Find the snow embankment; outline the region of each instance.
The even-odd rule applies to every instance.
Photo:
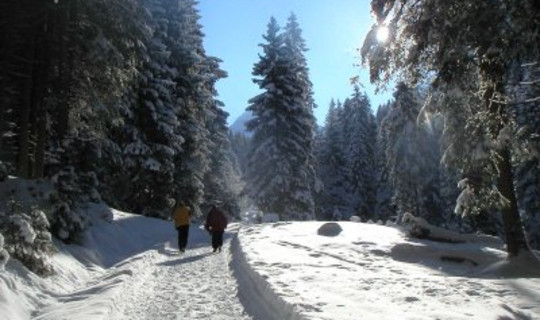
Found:
[[[46,278],[41,278],[30,272],[14,259],[10,259],[4,271],[0,273],[0,320],[23,320],[30,319],[49,320],[78,319],[107,320],[116,310],[126,284],[148,276],[149,266],[153,260],[151,256],[158,254],[152,248],[158,247],[175,235],[175,231],[167,222],[112,210],[104,206],[95,206],[89,210],[93,225],[89,230],[82,246],[78,245],[66,245],[56,241],[58,252],[51,257],[56,274]]]
[[[255,319],[266,320],[280,320],[284,319],[293,320],[300,320],[305,319],[298,314],[292,305],[288,303],[273,290],[269,282],[252,267],[248,262],[242,249],[242,245],[237,236],[233,238],[231,246],[232,255],[231,266],[234,275],[238,282],[238,295],[247,312]]]

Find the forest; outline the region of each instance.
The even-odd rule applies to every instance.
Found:
[[[540,245],[540,4],[532,0],[508,0],[464,2],[372,0],[371,5],[376,21],[359,49],[359,63],[370,71],[371,81],[381,86],[395,85],[392,101],[374,107],[358,82],[347,97],[336,97],[330,104],[324,127],[318,126],[312,112],[315,105],[305,53],[309,46],[293,13],[282,26],[271,17],[260,45],[259,61],[253,66],[253,79],[262,92],[245,103],[253,118],[245,124],[249,135],[229,132],[224,104],[218,99],[215,83],[228,75],[219,58],[207,55],[196,0],[49,0],[45,1],[7,0],[0,2],[0,178],[3,198],[0,205],[0,262],[14,256],[36,273],[47,275],[53,271],[45,258],[54,251],[51,236],[69,243],[78,242],[89,224],[84,207],[93,202],[151,217],[167,219],[176,200],[188,203],[199,218],[208,203],[220,203],[234,218],[253,207],[264,212],[277,213],[281,220],[348,220],[405,222],[408,213],[437,226],[461,232],[479,232],[504,237],[509,258]],[[386,42],[376,38],[382,27],[389,33]],[[20,185],[30,197],[21,197]]]

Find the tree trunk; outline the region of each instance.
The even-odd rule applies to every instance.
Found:
[[[33,174],[33,178],[42,178],[44,175],[44,163],[47,132],[46,127],[46,119],[43,114],[43,117],[39,117],[37,121],[37,128],[36,126],[37,138],[34,156],[35,157],[34,162]]]
[[[23,92],[21,109],[19,113],[19,117],[18,121],[19,127],[19,133],[17,151],[17,169],[19,177],[30,178],[30,165],[29,167],[30,159],[29,155],[30,147],[30,118],[32,106],[32,96],[34,89],[35,54],[36,54],[35,34],[30,35],[30,41],[28,47],[28,52],[27,65],[25,69],[25,78]]]
[[[505,147],[504,149],[498,152],[498,157],[497,166],[499,174],[497,184],[498,189],[508,202],[509,203],[502,208],[502,213],[505,233],[507,250],[509,258],[517,256],[521,250],[529,250],[527,244],[518,209],[518,206],[513,181],[513,177],[510,153],[509,149]]]
[[[58,88],[59,98],[57,104],[58,112],[57,116],[58,126],[57,131],[59,140],[63,140],[66,137],[69,131],[70,105],[71,92],[70,88],[71,82],[71,64],[69,60],[70,56],[68,51],[70,36],[71,15],[74,5],[74,1],[70,1],[62,6],[58,7],[56,19],[59,46],[58,68],[59,72],[58,83]]]
[[[34,115],[33,126],[33,133],[35,138],[35,144],[33,149],[32,178],[42,178],[44,175],[45,149],[48,136],[46,122],[47,117],[46,106],[46,101],[47,89],[49,86],[48,82],[50,77],[51,43],[52,38],[49,18],[50,14],[48,10],[44,10],[44,15],[43,24],[41,28],[39,40],[37,44],[39,55],[36,74],[36,80],[33,104]]]
[[[508,258],[516,257],[522,250],[529,250],[527,245],[526,238],[519,213],[516,195],[514,185],[514,181],[511,158],[511,151],[508,146],[503,146],[502,149],[496,151],[496,165],[498,173],[497,182],[497,189],[507,202],[501,209],[504,227]],[[484,95],[484,101],[488,110],[495,118],[499,120],[498,124],[492,128],[493,137],[497,137],[505,124],[509,122],[508,106],[496,102],[495,92],[504,93],[504,88],[502,82],[503,66],[495,63],[483,65],[490,71],[491,79],[496,79],[500,81],[493,81],[494,85],[488,86]]]

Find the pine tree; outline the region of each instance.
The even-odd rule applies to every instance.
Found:
[[[7,260],[10,256],[18,260],[29,269],[39,275],[50,275],[54,272],[52,266],[48,258],[53,251],[53,245],[49,229],[49,223],[44,213],[40,210],[36,208],[25,210],[20,203],[10,199],[7,203],[7,208],[6,212],[0,212],[0,267],[4,265]]]
[[[239,200],[239,195],[241,188],[240,178],[233,161],[234,157],[229,138],[229,130],[227,126],[227,121],[228,113],[223,110],[223,103],[215,98],[218,94],[214,84],[221,78],[226,77],[226,73],[218,67],[221,60],[210,56],[207,61],[207,70],[208,74],[213,76],[207,78],[205,86],[211,95],[206,109],[207,115],[206,126],[209,132],[210,168],[206,174],[204,179],[205,193],[205,203],[221,203],[220,207],[234,217],[240,217],[241,211]]]
[[[136,210],[147,215],[159,217],[168,217],[170,205],[174,202],[173,185],[174,161],[176,155],[180,152],[183,138],[175,133],[179,126],[178,109],[175,103],[176,92],[173,80],[177,73],[170,65],[169,58],[171,54],[166,44],[169,39],[168,33],[169,21],[166,16],[167,8],[160,2],[150,2],[145,3],[152,15],[153,33],[147,44],[146,61],[141,65],[139,81],[137,88],[137,99],[133,106],[133,116],[130,123],[136,127],[128,130],[132,130],[124,147],[126,172],[130,177],[128,202],[131,210]]]
[[[348,192],[353,200],[351,204],[351,213],[367,220],[373,217],[373,212],[376,200],[375,197],[375,153],[376,125],[374,118],[371,112],[370,103],[366,95],[361,93],[357,86],[353,95],[344,104],[342,116],[343,120],[343,133],[345,145],[345,161],[346,177],[345,181],[347,184]]]
[[[205,123],[206,109],[213,104],[214,94],[207,81],[216,78],[209,66],[211,62],[205,53],[202,42],[203,38],[202,27],[198,22],[200,17],[195,7],[195,1],[189,0],[172,1],[168,14],[170,15],[169,34],[171,41],[168,45],[171,51],[171,64],[178,72],[174,80],[176,87],[177,95],[175,103],[179,105],[178,117],[181,124],[175,134],[185,137],[181,152],[175,158],[174,184],[175,188],[174,193],[176,198],[183,201],[193,207],[195,214],[199,215],[199,207],[202,203],[204,198],[204,176],[210,169],[209,155],[210,133]]]
[[[253,132],[250,157],[248,161],[246,190],[262,211],[278,213],[283,220],[305,220],[314,218],[314,206],[313,193],[318,186],[315,174],[313,151],[313,132],[314,120],[312,112],[313,102],[311,95],[311,85],[307,76],[308,72],[303,54],[305,48],[295,17],[291,16],[284,33],[279,35],[279,27],[275,19],[271,18],[264,40],[268,43],[261,45],[264,55],[260,55],[260,60],[254,67],[253,76],[261,77],[254,80],[264,92],[251,99],[248,109],[255,117],[247,123],[248,130]]]
[[[377,126],[376,151],[375,157],[376,167],[376,184],[377,200],[375,208],[376,220],[386,221],[395,214],[395,208],[392,202],[393,188],[392,190],[389,174],[389,169],[387,164],[386,151],[388,146],[387,135],[383,129],[382,122],[391,110],[392,104],[390,101],[378,107],[376,116]]]
[[[323,214],[321,218],[325,220],[330,220],[336,215],[344,216],[345,214],[349,215],[351,206],[353,200],[347,191],[346,180],[346,165],[345,146],[347,145],[344,140],[343,119],[342,115],[343,109],[340,102],[337,103],[332,100],[326,117],[322,143],[319,160],[319,175],[324,188],[322,206],[321,210]]]
[[[402,83],[399,83],[394,94],[394,103],[392,108],[383,120],[382,125],[387,143],[385,155],[388,164],[389,176],[393,190],[393,202],[397,210],[397,222],[400,223],[405,213],[409,213],[421,217],[434,224],[442,224],[444,220],[441,216],[441,207],[439,189],[439,165],[438,142],[427,129],[425,125],[416,121],[420,110],[421,98],[419,94]]]
[[[210,168],[205,177],[205,203],[211,203],[216,202],[221,203],[220,207],[233,217],[240,217],[240,210],[239,195],[241,188],[240,176],[236,169],[232,160],[233,155],[228,136],[227,119],[228,114],[218,107],[214,109],[215,114],[212,121],[208,121],[211,135],[210,156],[211,159]]]

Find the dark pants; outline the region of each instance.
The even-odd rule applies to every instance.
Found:
[[[189,232],[189,225],[184,225],[186,226],[180,226],[176,228],[178,232],[178,246],[179,250],[185,250],[187,243]]]
[[[223,243],[223,237],[224,231],[212,231],[212,246],[214,250],[215,250],[222,247]]]

